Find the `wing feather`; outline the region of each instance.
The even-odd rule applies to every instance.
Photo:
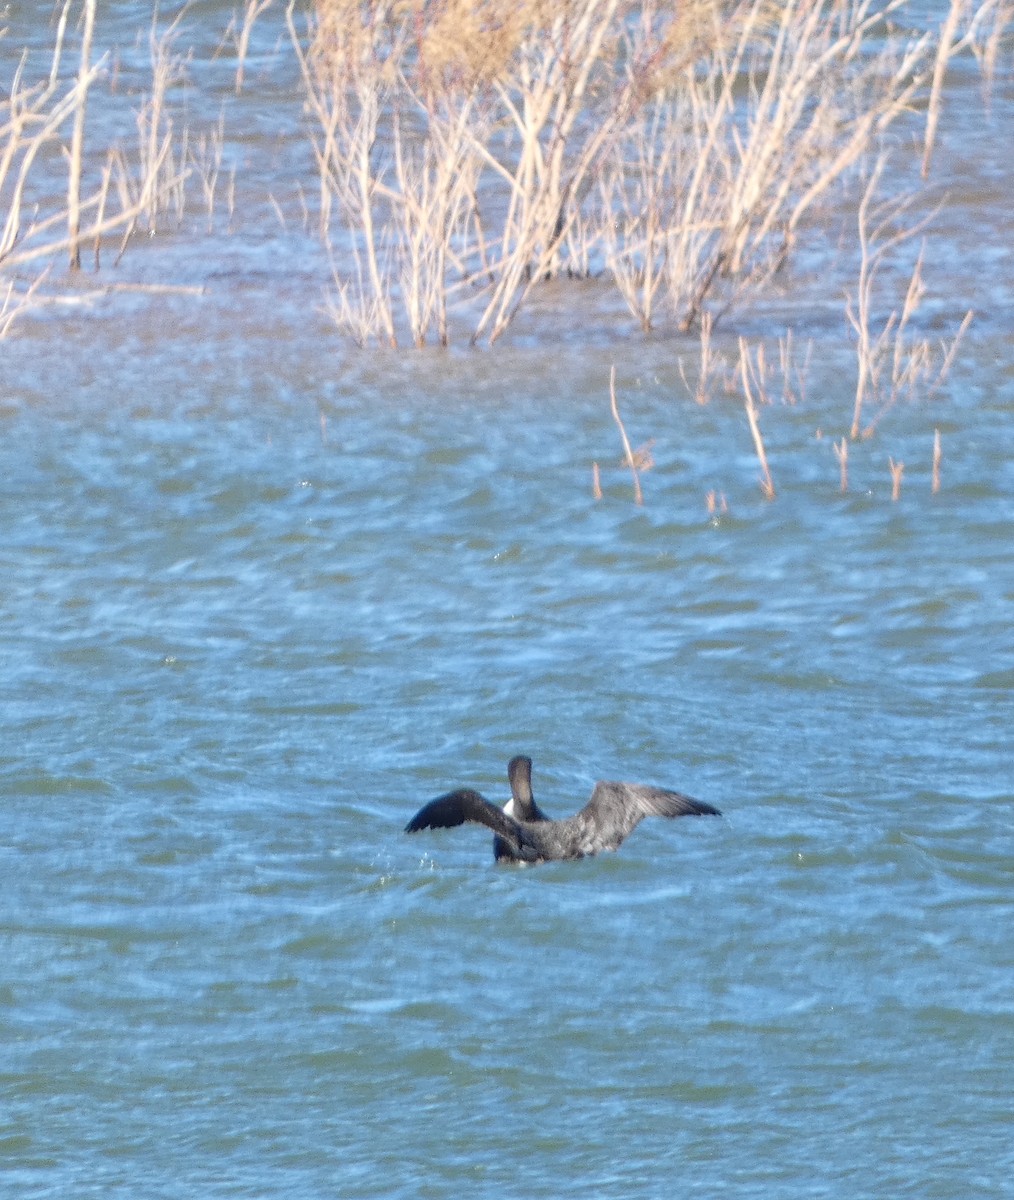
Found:
[[[647,785],[607,781],[598,781],[595,786],[590,801],[577,817],[589,831],[594,830],[602,849],[616,849],[643,818],[649,816],[661,816],[671,818],[690,815],[721,815],[715,807],[677,792]]]
[[[452,828],[468,822],[485,825],[506,841],[514,851],[520,853],[523,840],[518,822],[478,793],[469,789],[460,789],[438,797],[424,806],[406,825],[405,832],[413,832],[430,828]]]

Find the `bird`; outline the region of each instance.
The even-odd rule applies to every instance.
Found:
[[[588,804],[573,816],[560,820],[550,819],[537,805],[531,787],[532,760],[519,754],[507,764],[512,797],[502,809],[471,788],[458,788],[427,803],[407,824],[404,832],[453,827],[469,822],[485,825],[494,832],[494,860],[522,865],[581,858],[602,851],[614,851],[645,816],[722,815],[717,808],[675,791],[647,785],[605,781],[596,782]]]

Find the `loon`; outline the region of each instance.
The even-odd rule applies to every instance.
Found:
[[[551,820],[536,804],[531,787],[531,758],[516,755],[507,766],[512,795],[503,810],[470,788],[457,789],[428,802],[405,827],[405,833],[430,828],[448,828],[471,822],[485,825],[494,831],[494,853],[496,861],[526,864],[579,858],[616,848],[645,816],[721,815],[718,809],[677,792],[646,785],[601,781],[596,783],[589,802],[579,813],[562,820]]]

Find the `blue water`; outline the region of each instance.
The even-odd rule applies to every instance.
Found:
[[[2,442],[4,737],[2,764],[4,1152],[18,1195],[565,1195],[1009,1195],[1009,1066],[1014,1045],[1011,855],[1009,460],[987,436],[998,412],[964,411],[938,497],[920,482],[893,505],[885,478],[868,494],[838,496],[833,463],[765,503],[747,470],[724,517],[706,515],[703,476],[742,431],[737,410],[641,396],[658,462],[635,509],[601,397],[573,363],[574,392],[552,408],[516,374],[509,403],[476,388],[469,362],[420,358],[411,396],[331,387],[326,440],[301,384],[275,377],[275,402],[242,409],[212,372],[204,407],[173,401],[182,365],[138,397],[140,367],[119,356],[113,384],[81,387],[71,412],[29,403],[7,411]],[[503,800],[508,755],[532,753],[537,795],[552,813],[576,809],[598,776],[676,785],[721,807],[722,821],[646,822],[617,855],[517,872],[494,868],[487,834],[472,829],[404,836],[400,827],[426,798],[463,783]],[[605,498],[593,502],[587,465],[594,446],[609,465]],[[821,461],[804,443],[796,464]]]
[[[593,288],[580,291],[590,322],[561,328],[553,297],[494,352],[359,353],[342,343],[315,304],[317,280],[268,247],[193,233],[151,247],[144,269],[210,275],[203,297],[120,298],[27,320],[0,351],[0,1173],[17,1197],[785,1197],[1012,1197],[1011,1066],[1014,1056],[1014,752],[1011,747],[1014,601],[1011,341],[1004,307],[983,308],[943,395],[892,410],[873,439],[853,444],[844,496],[832,445],[850,421],[855,371],[842,317],[799,315],[814,344],[805,399],[762,411],[777,499],[765,501],[740,397],[719,392],[703,407],[687,396],[675,359],[694,360],[694,340],[611,337]],[[488,831],[401,832],[420,804],[455,785],[506,801],[506,760],[531,754],[537,799],[554,816],[575,811],[600,777],[674,786],[721,808],[722,819],[643,822],[617,854],[517,871],[494,867]],[[937,259],[957,282],[943,315],[1010,294],[1010,273],[967,280],[987,259],[998,210],[968,200]],[[655,442],[637,508],[607,399],[610,365],[632,442]],[[773,340],[785,326],[763,306],[730,323],[718,350],[732,357],[738,332]],[[942,431],[941,489],[930,491],[934,430]],[[906,462],[900,500],[892,502],[888,456]],[[727,512],[708,513],[708,492],[726,496]],[[599,462],[604,496],[592,498],[592,462]],[[1000,150],[983,174],[1011,169]],[[277,235],[309,256],[310,239]]]

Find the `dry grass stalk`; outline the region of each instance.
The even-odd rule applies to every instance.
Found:
[[[48,81],[31,86],[23,83],[28,54],[23,55],[10,84],[8,93],[0,102],[0,195],[5,201],[7,210],[0,233],[0,264],[6,266],[25,259],[13,255],[14,248],[35,236],[45,234],[56,225],[67,222],[67,212],[48,218],[32,217],[26,231],[21,225],[27,187],[41,151],[58,137],[61,127],[75,113],[83,96],[101,69],[101,61],[79,73],[76,83],[61,96],[59,72],[70,0],[65,0],[58,25]],[[78,222],[87,205],[78,199],[76,205]]]
[[[112,232],[132,229],[140,215],[156,211],[172,195],[180,206],[186,172],[178,169],[163,170],[155,180],[146,178],[144,164],[137,174],[121,149],[113,148],[102,165],[100,186],[86,197],[81,190],[88,93],[105,67],[105,56],[92,63],[91,49],[97,6],[93,0],[82,0],[79,68],[73,84],[61,83],[61,69],[73,1],[65,0],[58,14],[48,79],[34,85],[25,85],[26,51],[0,104],[0,259],[0,268],[10,271],[36,260],[67,252],[72,268],[80,264],[80,246],[91,239],[96,247],[96,262],[101,238]],[[28,201],[36,174],[45,174],[44,151],[61,141],[66,123],[71,123],[66,207],[45,212]],[[23,303],[43,301],[36,286],[21,294]],[[166,163],[171,146],[171,137],[159,162]]]
[[[343,67],[345,74],[335,78],[319,69],[319,51],[304,51],[294,18],[295,3],[291,0],[286,15],[291,40],[297,56],[308,100],[321,128],[315,148],[320,178],[321,231],[328,243],[336,286],[336,300],[328,303],[336,324],[350,331],[360,346],[376,337],[396,347],[390,271],[384,267],[383,231],[375,223],[375,205],[389,195],[371,155],[378,136],[382,108],[388,104],[391,84],[382,59],[360,36],[354,45],[347,44],[350,34],[382,33],[383,6],[378,6],[374,22],[361,31],[353,21],[339,31],[345,38],[334,49],[334,63]],[[329,231],[332,208],[336,201],[349,229],[352,271],[340,271],[332,251]],[[317,28],[318,43],[324,36],[324,21]]]
[[[940,490],[941,482],[940,472],[942,455],[940,431],[938,427],[934,432],[934,441],[932,465],[932,477],[931,490],[934,495],[938,494]]]
[[[928,99],[921,174],[923,179],[928,178],[942,103],[942,88],[948,64],[953,57],[969,48],[978,60],[988,94],[992,89],[999,43],[1014,19],[1014,5],[1007,0],[950,0],[937,40]],[[959,37],[959,26],[967,21],[965,32]]]
[[[717,493],[713,489],[706,494],[706,508],[709,515],[723,514],[728,512],[728,505],[724,493]]]
[[[969,33],[969,45],[978,62],[983,78],[987,103],[991,100],[997,63],[1003,42],[1014,22],[1014,2],[1010,0],[996,0],[996,3],[983,3],[975,13]]]
[[[712,347],[712,336],[714,324],[712,315],[708,312],[703,312],[699,323],[700,355],[698,381],[694,396],[696,402],[700,405],[706,404],[710,397],[710,381],[714,364],[714,359]]]
[[[617,405],[615,386],[616,367],[612,365],[610,375],[610,394],[611,410],[620,432],[625,454],[625,462],[629,467],[633,476],[634,498],[637,505],[643,505],[643,496],[639,476],[638,465],[630,445]]]
[[[678,207],[684,181],[695,173],[694,138],[686,138],[686,128],[700,123],[700,113],[682,88],[656,96],[644,113],[625,130],[605,162],[599,181],[598,220],[606,267],[630,311],[645,332],[655,328],[658,297],[668,295],[670,311],[683,279],[693,276],[720,220],[717,201],[722,192],[712,179],[700,194],[707,206],[687,217]]]
[[[0,304],[0,341],[5,338],[16,320],[30,311],[36,306],[36,297],[49,272],[46,267],[29,285],[24,291],[18,291],[13,281],[8,284]]]
[[[272,4],[274,0],[246,0],[243,12],[243,19],[236,40],[236,57],[237,63],[235,81],[235,91],[238,96],[242,91],[245,75],[245,64],[249,49],[250,38],[257,18],[265,12]]]
[[[217,188],[222,166],[225,137],[224,114],[221,114],[217,129],[200,134],[195,145],[190,147],[188,155],[191,167],[200,185],[206,207],[208,232],[212,231]]]
[[[892,501],[896,502],[900,499],[901,489],[901,484],[904,471],[904,464],[901,460],[896,462],[893,458],[889,457],[888,462],[892,480]]]
[[[78,96],[75,111],[70,153],[68,185],[68,228],[70,240],[70,267],[75,270],[80,268],[80,189],[88,86],[91,78],[90,63],[96,8],[95,0],[85,0],[78,81]],[[103,210],[105,193],[103,188]],[[65,6],[63,16],[67,11]]]
[[[174,125],[166,103],[167,91],[183,79],[185,74],[185,59],[175,52],[174,44],[185,8],[168,27],[160,33],[154,19],[148,36],[152,68],[152,86],[150,94],[138,113],[140,171],[136,197],[148,229],[155,230],[159,214],[172,204],[176,207],[178,217],[182,215],[183,186],[189,173],[186,163],[186,152],[175,153]]]
[[[941,354],[941,365],[937,374],[927,391],[927,395],[931,397],[938,391],[946,379],[955,360],[958,348],[974,317],[974,311],[968,309],[954,337],[949,345],[941,340],[939,347]]]
[[[696,384],[692,387],[689,383],[681,356],[677,361],[678,368],[682,381],[696,403],[701,406],[708,404],[711,398],[711,386],[716,364],[712,348],[713,317],[706,310],[702,315],[699,325],[699,366]]]
[[[403,121],[396,112],[393,131],[395,169],[394,176],[399,202],[397,206],[399,258],[403,265],[400,281],[402,301],[414,344],[422,346],[432,328],[440,345],[449,343],[448,308],[450,274],[459,261],[455,249],[456,234],[469,224],[479,163],[468,152],[470,106],[466,104],[456,113],[433,112],[430,117],[428,136],[420,145],[403,130]],[[445,236],[433,237],[433,230],[445,230]]]
[[[813,346],[812,338],[807,341],[805,357],[801,365],[796,361],[794,352],[793,333],[790,328],[784,336],[779,338],[779,363],[783,389],[783,397],[786,403],[793,405],[799,402],[805,402],[806,394],[806,383]]]
[[[908,329],[926,293],[922,275],[925,245],[918,252],[901,306],[893,308],[878,330],[874,329],[874,310],[880,272],[892,251],[916,235],[934,214],[907,228],[900,221],[913,198],[892,199],[876,207],[873,200],[886,161],[882,156],[873,169],[858,209],[858,224],[861,258],[856,298],[847,297],[846,312],[857,339],[857,381],[850,435],[853,439],[870,437],[883,417],[904,397],[915,398],[922,390],[930,397],[942,386],[954,361],[958,346],[974,316],[969,310],[950,344],[941,342],[936,352],[927,338],[911,338]],[[865,416],[871,404],[877,407],[872,417]]]
[[[603,495],[600,482],[600,473],[597,461],[593,461],[592,468],[592,481],[593,499],[597,501],[601,500]]]
[[[955,37],[959,23],[968,7],[969,0],[950,0],[948,11],[944,19],[938,40],[928,101],[921,172],[923,179],[928,177],[940,111],[943,81],[949,61],[955,51]]]
[[[840,467],[840,491],[844,494],[848,492],[848,442],[846,438],[842,437],[839,442],[833,442],[833,448]]]
[[[563,0],[550,24],[542,28],[536,21],[521,39],[506,77],[495,84],[495,93],[512,133],[510,158],[492,155],[483,141],[475,146],[486,167],[510,189],[500,248],[499,262],[491,293],[474,329],[473,342],[485,337],[491,344],[503,333],[539,279],[559,270],[561,245],[575,214],[568,200],[578,195],[601,150],[627,114],[625,99],[620,95],[616,108],[594,125],[576,126],[583,114],[590,77],[616,16],[619,0]]]
[[[901,46],[899,63],[889,61],[896,48],[885,43],[878,50],[874,39],[884,31],[887,15],[901,0],[870,13],[869,6],[802,0],[780,6],[778,23],[771,29],[772,9],[759,3],[744,8],[738,43],[729,54],[718,59],[702,85],[710,90],[700,104],[711,107],[698,148],[698,165],[687,192],[684,225],[699,224],[689,217],[711,190],[708,180],[721,179],[721,224],[694,270],[683,274],[680,293],[672,297],[684,329],[697,319],[705,298],[723,277],[731,282],[731,297],[768,279],[789,254],[802,219],[818,199],[862,156],[874,138],[906,110],[920,83],[918,66],[926,54],[927,37]],[[747,97],[746,133],[737,117],[737,103],[742,95]]]
[[[739,352],[740,374],[746,412],[756,452],[761,468],[761,490],[768,500],[774,499],[776,494],[759,425],[753,392],[756,385],[760,399],[765,400],[763,346],[758,347],[756,361],[752,359],[746,339],[739,337]]]
[[[399,0],[364,5],[347,0],[317,0],[305,40],[296,32],[291,0],[287,19],[318,130],[322,233],[330,241],[333,216],[344,224],[360,260],[338,276],[347,308],[378,321],[374,336],[393,343],[396,307],[404,309],[413,341],[446,337],[446,305],[457,296],[469,296],[474,312],[471,340],[497,341],[539,283],[564,271],[586,275],[602,262],[642,328],[654,328],[662,308],[684,331],[703,319],[706,301],[717,312],[769,278],[791,251],[807,213],[919,96],[934,59],[931,36],[907,38],[889,21],[909,0],[790,0],[690,0],[677,6],[629,0],[438,0],[426,6]],[[448,181],[462,177],[461,196],[448,194]]]

